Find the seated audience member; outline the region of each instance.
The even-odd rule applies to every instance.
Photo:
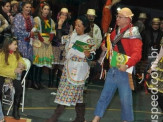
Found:
[[[18,51],[17,40],[13,38],[9,37],[6,37],[4,41],[4,43],[2,49],[0,51],[0,100],[2,100],[2,92],[3,84],[6,83],[12,83],[14,88],[15,88],[14,103],[13,108],[13,112],[12,114],[15,119],[20,119],[19,113],[19,109],[22,93],[22,88],[21,81],[17,80],[17,77],[19,73],[20,75],[25,68],[25,64],[24,61],[20,55]]]

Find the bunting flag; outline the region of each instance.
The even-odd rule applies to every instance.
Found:
[[[130,57],[124,54],[119,53],[115,51],[114,50],[111,58],[110,66],[113,67],[115,67],[120,68],[117,66],[124,64],[125,65],[128,61]],[[125,71],[128,72],[130,74],[132,74],[134,66],[133,68],[133,66],[129,68]]]
[[[106,42],[107,44],[107,53],[106,58],[109,59],[110,58],[111,60],[113,50],[112,49],[112,44],[110,40],[110,32],[107,36]]]
[[[113,51],[113,55],[110,63],[112,67],[118,67],[119,64],[126,64],[127,60],[128,62],[129,57],[126,55],[119,53],[115,51]]]
[[[78,40],[74,43],[74,44],[72,48],[73,48],[81,52],[85,52],[83,51],[88,50],[89,51],[90,50],[90,46],[92,46],[84,42],[82,42]]]

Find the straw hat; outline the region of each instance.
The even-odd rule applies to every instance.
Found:
[[[67,13],[68,13],[68,9],[66,8],[62,8],[60,12]]]
[[[146,19],[147,17],[146,13],[140,13],[139,16],[139,18]]]
[[[87,11],[87,15],[91,15],[96,16],[95,11],[95,9],[88,9]]]
[[[33,42],[33,46],[37,48],[41,47],[41,43],[40,40],[35,39]]]
[[[15,0],[13,0],[12,2],[11,0],[11,5],[18,4],[19,2]]]
[[[160,19],[158,18],[153,18],[152,21],[152,23],[156,24],[160,24]]]
[[[123,8],[119,10],[118,13],[119,14],[121,14],[125,16],[125,17],[129,17],[131,20],[134,15],[130,9],[128,8]]]

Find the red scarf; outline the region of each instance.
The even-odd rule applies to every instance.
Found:
[[[26,31],[29,32],[31,31],[33,27],[32,24],[30,16],[25,17],[23,14],[22,14],[25,20]]]

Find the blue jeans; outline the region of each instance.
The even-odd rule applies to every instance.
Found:
[[[121,109],[121,117],[123,121],[132,121],[134,120],[133,111],[132,91],[131,90],[129,84],[128,78],[128,74],[125,72],[120,71],[116,68],[112,68],[108,71],[106,80],[101,95],[99,99],[94,113],[96,117],[97,116],[102,117],[110,102],[118,87],[119,97],[120,95]]]
[[[0,102],[0,120],[4,119],[4,116],[2,111],[1,100]]]

